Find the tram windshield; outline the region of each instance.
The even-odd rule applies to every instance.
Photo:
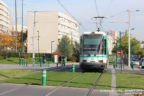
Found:
[[[103,36],[101,35],[96,35],[94,36],[84,36],[84,40],[83,44],[84,46],[83,50],[84,54],[98,54],[100,50],[101,44],[102,44]]]

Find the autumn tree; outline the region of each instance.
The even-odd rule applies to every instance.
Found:
[[[0,47],[4,49],[5,48],[13,48],[15,45],[15,39],[11,36],[8,34],[2,34],[1,32],[0,37]]]
[[[21,32],[18,32],[17,45],[17,47],[20,51],[20,49],[22,46],[22,36]],[[27,44],[26,46],[27,40],[27,31],[23,33],[23,50],[27,51]]]

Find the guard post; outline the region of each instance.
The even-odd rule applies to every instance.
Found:
[[[39,58],[40,67],[42,67],[42,58]]]
[[[46,69],[42,69],[42,85],[45,86],[46,86]]]
[[[72,72],[75,72],[75,64],[72,64]]]

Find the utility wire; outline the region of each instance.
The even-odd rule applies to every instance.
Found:
[[[122,11],[120,12],[115,14],[108,17],[108,18],[112,18],[117,16],[118,15],[122,15],[120,14],[126,13],[126,11]]]
[[[97,4],[97,0],[94,0],[95,7],[97,15],[98,16],[99,16],[99,12]]]
[[[62,1],[58,0],[57,1],[64,10],[73,18],[79,23],[79,26],[80,24],[83,28],[83,29],[87,30],[86,29],[83,25],[82,22],[78,21],[70,12],[61,2]]]

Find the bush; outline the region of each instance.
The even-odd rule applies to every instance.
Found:
[[[3,60],[5,58],[2,56],[0,56],[0,60]]]
[[[1,51],[0,54],[0,56],[4,58],[5,59],[11,57],[18,57],[19,55],[20,54],[13,51]]]
[[[71,59],[72,62],[76,62],[76,57],[74,56],[72,56]]]

